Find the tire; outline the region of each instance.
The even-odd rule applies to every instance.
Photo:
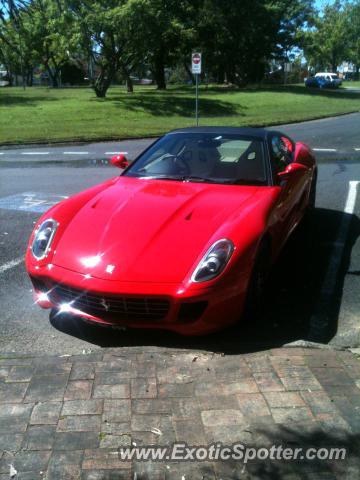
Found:
[[[317,184],[317,174],[315,171],[312,181],[309,194],[307,206],[305,208],[304,215],[296,229],[296,234],[300,245],[305,246],[311,250],[312,235],[314,226],[315,208]]]
[[[317,174],[315,173],[312,181],[309,194],[307,210],[311,212],[315,209],[316,196],[317,184]]]
[[[269,271],[269,262],[270,246],[268,242],[264,242],[260,247],[253,269],[250,280],[247,295],[245,310],[245,317],[255,321],[260,319],[262,315],[264,306],[266,287]]]

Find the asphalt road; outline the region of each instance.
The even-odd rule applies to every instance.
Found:
[[[266,312],[261,325],[243,324],[219,334],[202,339],[180,338],[174,335],[157,332],[115,332],[90,327],[74,319],[63,317],[49,318],[49,312],[39,309],[33,302],[30,283],[25,272],[22,259],[32,227],[41,212],[62,198],[116,175],[116,171],[107,165],[107,159],[116,152],[128,152],[128,158],[134,158],[151,140],[136,140],[113,143],[102,143],[72,146],[37,146],[0,148],[0,352],[79,353],[108,346],[153,345],[162,348],[170,346],[232,352],[255,350],[301,340],[314,341],[324,345],[329,343],[341,346],[360,346],[359,320],[360,316],[360,224],[360,139],[360,113],[330,119],[285,126],[280,129],[299,140],[304,141],[317,150],[319,170],[317,209],[309,225],[294,236],[275,268],[270,284]]]
[[[114,155],[118,153],[126,153],[132,160],[155,139],[138,139],[115,142],[105,142],[71,145],[66,144],[57,146],[39,145],[0,147],[0,166],[43,165],[57,163],[61,165],[67,164],[72,165],[101,165],[105,163]],[[325,153],[334,157],[341,155],[357,158],[360,151],[360,137],[359,133],[360,117],[358,113],[326,119],[273,127],[282,130],[297,140],[306,142],[321,155]]]

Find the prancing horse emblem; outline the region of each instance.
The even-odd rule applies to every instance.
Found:
[[[101,304],[104,308],[106,312],[108,312],[110,308],[111,307],[107,304],[105,299],[103,297],[101,300]]]

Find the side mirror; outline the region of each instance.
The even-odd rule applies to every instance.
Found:
[[[279,181],[283,181],[286,180],[293,175],[297,173],[303,173],[308,169],[306,166],[299,163],[290,163],[284,171],[277,173],[277,177]]]
[[[116,167],[122,169],[124,169],[128,167],[129,165],[129,163],[125,155],[121,154],[120,154],[113,156],[111,159],[111,164]]]

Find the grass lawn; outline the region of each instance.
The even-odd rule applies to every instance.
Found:
[[[24,90],[20,88],[0,88],[0,144],[36,142],[102,140],[157,135],[174,128],[194,125],[194,87],[171,87],[165,92],[157,92],[154,87],[135,87],[135,94],[127,94],[122,87],[110,88],[106,99],[97,99],[93,91],[87,88],[54,89],[35,87]],[[215,86],[201,87],[200,96],[200,125],[255,126],[271,125],[327,116],[360,110],[360,94],[337,91],[308,90],[298,84],[297,86],[238,89],[233,90]]]
[[[342,87],[349,88],[360,88],[360,81],[346,81],[342,83]]]

